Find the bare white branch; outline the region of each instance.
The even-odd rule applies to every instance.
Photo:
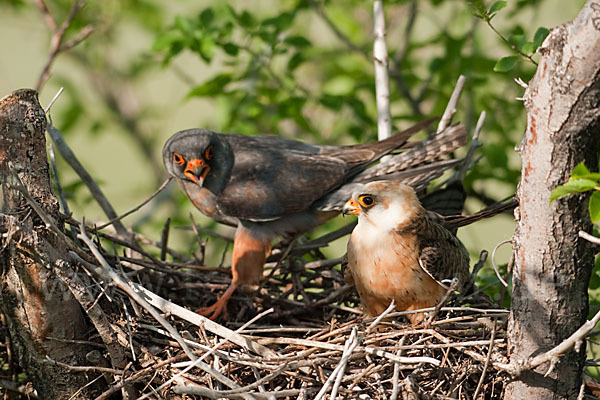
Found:
[[[460,75],[458,79],[455,87],[446,108],[438,125],[437,133],[439,133],[445,129],[449,126],[456,111],[457,104],[465,84],[466,80],[465,75]]]
[[[376,90],[376,100],[378,116],[378,139],[382,140],[392,136],[392,124],[390,110],[389,79],[388,68],[388,56],[385,38],[386,34],[384,13],[382,0],[375,0],[373,4],[374,8],[374,48],[373,46]]]

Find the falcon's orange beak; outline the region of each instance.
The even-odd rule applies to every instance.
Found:
[[[210,170],[210,166],[207,165],[203,160],[199,159],[195,159],[188,162],[184,172],[185,175],[200,186],[202,186],[204,181]]]
[[[342,212],[343,215],[347,215],[349,214],[353,215],[357,215],[362,212],[362,211],[358,204],[351,197],[351,199],[347,201],[343,207]]]

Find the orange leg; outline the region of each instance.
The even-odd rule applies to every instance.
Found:
[[[232,282],[225,292],[213,305],[206,307],[201,308],[196,311],[197,313],[206,317],[212,320],[214,320],[223,313],[227,317],[227,303],[229,299],[239,285]]]
[[[227,302],[235,291],[240,285],[253,284],[258,284],[261,279],[264,265],[267,255],[270,251],[270,240],[255,237],[250,230],[240,224],[235,234],[232,262],[232,282],[223,295],[212,306],[201,308],[196,312],[213,320],[222,314],[227,314]]]

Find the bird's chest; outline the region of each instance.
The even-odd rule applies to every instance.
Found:
[[[359,293],[385,299],[389,299],[401,297],[411,297],[422,288],[423,284],[429,284],[432,280],[419,265],[419,241],[415,234],[398,234],[394,232],[374,228],[369,225],[363,226],[359,224],[351,236],[348,256],[349,266]]]
[[[197,208],[205,215],[214,218],[218,213],[216,197],[212,192],[207,189],[186,181],[178,180],[178,182],[187,196],[194,205]]]

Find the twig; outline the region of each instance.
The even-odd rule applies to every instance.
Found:
[[[165,313],[179,317],[197,326],[202,326],[207,330],[245,349],[266,357],[275,358],[280,356],[276,352],[266,347],[261,345],[250,339],[215,322],[196,313],[168,301],[155,294],[142,286],[134,283],[132,285],[146,297],[148,302]]]
[[[408,19],[404,32],[402,36],[403,40],[401,48],[397,51],[393,60],[393,65],[390,69],[392,71],[396,71],[400,70],[405,56],[411,42],[411,38],[417,14],[417,0],[412,0],[410,4],[410,8],[409,12]]]
[[[392,124],[390,112],[389,78],[388,71],[388,56],[385,38],[386,34],[383,4],[383,0],[375,0],[373,3],[374,17],[374,39],[373,52],[375,72],[376,98],[378,122],[378,139],[381,140],[388,138],[392,135]]]
[[[58,199],[61,207],[63,211],[66,215],[71,215],[67,200],[59,178],[54,149],[51,143],[48,143],[47,150],[48,148],[48,156],[50,163],[50,169],[58,194]]]
[[[348,340],[351,344],[345,345],[342,358],[321,389],[315,398],[315,400],[319,400],[323,398],[330,385],[337,376],[344,368],[351,354],[362,341],[368,332],[370,332],[374,327],[378,325],[380,321],[394,309],[395,305],[393,299],[388,308],[381,313],[368,327],[365,332],[358,337],[356,337],[355,328],[353,329],[353,333]]]
[[[117,286],[128,294],[134,300],[148,311],[156,321],[160,323],[179,344],[190,359],[194,360],[198,359],[189,348],[183,339],[170,323],[159,314],[155,308],[151,305],[135,290],[131,286],[132,282],[128,282],[117,274],[107,262],[96,246],[87,235],[83,221],[80,226],[80,232],[77,236],[86,244],[102,267],[94,272],[100,273],[105,279],[113,281]]]
[[[492,264],[497,277],[504,287],[508,287],[508,283],[502,278],[495,262],[495,255],[498,248],[507,243],[512,243],[512,240],[508,239],[497,244],[494,248],[492,252],[491,259]]]
[[[439,313],[442,308],[446,303],[452,294],[458,287],[458,279],[454,278],[451,283],[448,287],[443,297],[435,307],[433,311],[425,323],[423,327],[427,329],[430,326],[432,322]]]
[[[368,53],[360,47],[353,43],[335,24],[327,15],[324,10],[320,2],[313,0],[309,0],[310,4],[315,9],[317,14],[325,23],[331,30],[337,38],[341,41],[350,49],[355,52],[360,54],[369,60],[370,57]]]
[[[218,399],[226,397],[232,399],[238,399],[243,398],[243,394],[239,394],[227,395],[225,391],[212,390],[210,389],[198,386],[174,386],[173,391],[177,394],[188,394],[197,395],[213,399]],[[302,393],[309,394],[317,389],[312,388],[305,389],[291,389],[260,393],[252,393],[252,396],[258,399],[264,399],[269,400],[270,397],[280,398],[285,397],[296,396]]]
[[[48,113],[55,102],[62,93],[64,91],[64,87],[61,87],[49,103],[44,110],[44,111],[47,115]]]
[[[525,58],[527,59],[537,67],[538,63],[529,55],[524,53],[520,50],[512,43],[505,37],[492,25],[491,20],[485,20],[486,23],[506,44],[520,55]]]
[[[128,238],[128,232],[124,225],[119,220],[118,216],[109,202],[95,181],[79,161],[75,155],[66,143],[60,131],[54,127],[51,120],[49,119],[47,130],[62,156],[78,175],[88,188],[93,196],[109,219],[116,221],[113,223],[118,235],[124,238]]]
[[[332,389],[330,396],[331,399],[335,399],[344,374],[347,366],[348,359],[351,354],[350,346],[356,339],[357,332],[357,328],[354,327],[349,338],[345,343],[344,350],[342,354],[342,360],[340,363],[341,366]]]
[[[50,363],[72,371],[81,372],[94,372],[109,373],[115,375],[123,375],[125,371],[111,368],[92,366],[74,366],[54,360],[46,355],[46,359],[42,362]]]
[[[206,365],[202,361],[217,350],[221,346],[229,340],[227,339],[223,339],[201,357],[192,361],[194,362],[180,372],[157,388],[158,391],[168,386],[180,376],[191,369],[196,366]],[[240,331],[244,329],[265,315],[271,313],[274,309],[269,309],[259,314],[243,325],[237,330]],[[234,382],[223,376],[220,377],[226,378],[228,382],[227,385],[233,389],[238,389],[241,387]],[[240,395],[242,395],[244,399],[253,399],[254,397],[245,393]],[[144,395],[137,400],[142,400],[148,397],[150,395]],[[217,374],[221,375],[218,371],[214,370]],[[211,373],[211,375],[217,377],[215,374]]]
[[[436,133],[439,133],[446,129],[451,123],[453,117],[457,110],[457,105],[465,84],[466,80],[465,75],[460,75],[455,86],[445,110],[440,120]]]
[[[600,245],[600,238],[599,238],[588,233],[580,230],[578,233],[578,236],[594,244],[599,245]]]
[[[82,0],[74,2],[68,16],[60,26],[57,25],[56,21],[50,12],[44,0],[36,0],[36,4],[40,10],[46,22],[52,33],[52,37],[50,43],[50,52],[45,63],[36,85],[36,90],[39,92],[44,84],[50,76],[50,72],[52,65],[60,53],[68,50],[77,45],[91,34],[94,29],[92,26],[86,26],[82,28],[76,37],[65,43],[63,42],[66,31],[70,27],[73,20],[78,13],[86,5],[86,0]]]
[[[483,385],[486,375],[487,370],[490,362],[491,356],[493,350],[496,333],[496,321],[494,318],[492,321],[492,330],[488,352],[486,358],[480,378],[477,386],[475,392],[472,397],[473,399],[477,399],[480,391]]]
[[[396,400],[399,394],[400,389],[399,384],[400,365],[398,362],[394,362],[394,369],[392,377],[393,387],[392,393],[389,400]],[[402,336],[399,343],[400,346],[403,346],[406,338],[406,336]],[[397,356],[401,356],[403,351],[401,348],[396,353]]]
[[[529,359],[520,366],[517,366],[515,371],[517,375],[526,370],[533,369],[542,364],[556,359],[565,353],[572,347],[577,347],[580,342],[585,338],[587,334],[591,332],[600,320],[600,310],[593,318],[585,323],[570,336],[554,348],[544,353]]]
[[[113,218],[106,223],[96,228],[97,230],[101,230],[105,228],[110,225],[114,225],[118,221],[119,221],[137,211],[147,204],[157,196],[161,191],[165,189],[170,182],[174,178],[170,176],[165,180],[155,192],[142,202],[138,205],[132,209],[121,215]],[[116,229],[116,224],[115,227]]]

